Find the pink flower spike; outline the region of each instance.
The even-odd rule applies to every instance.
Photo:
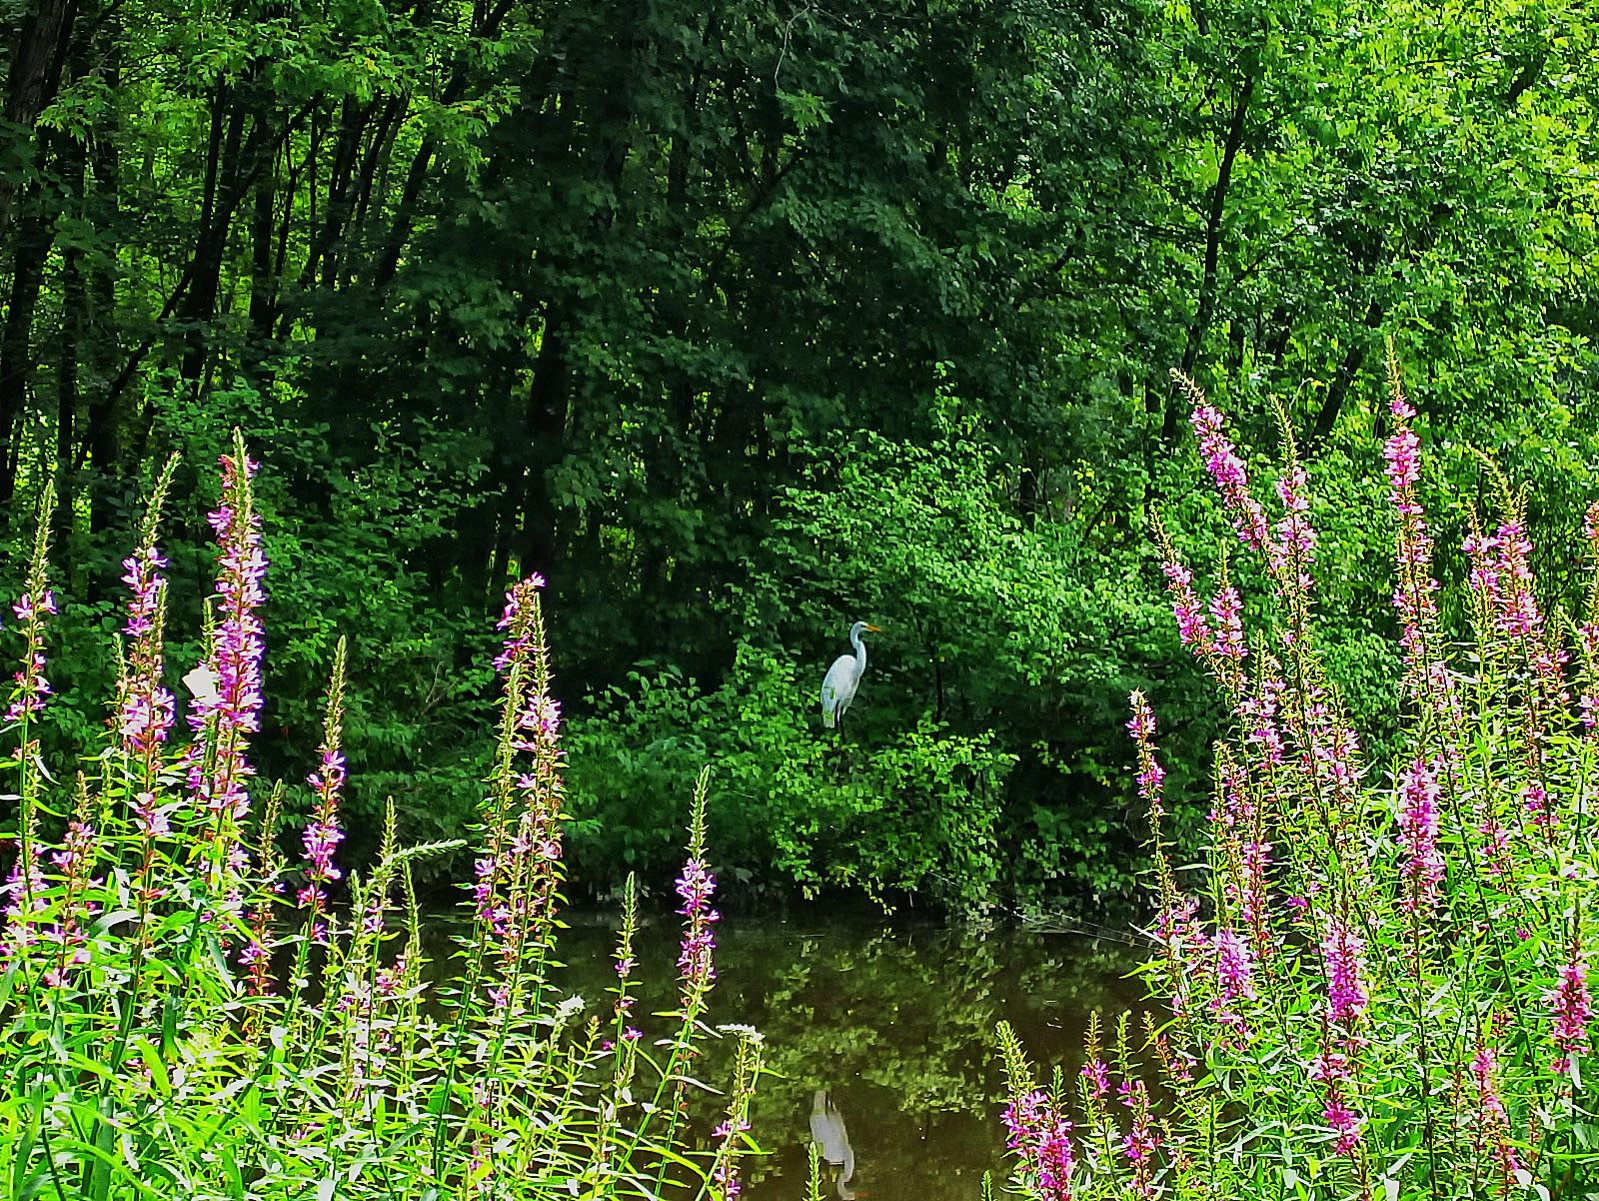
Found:
[[[1425,912],[1433,904],[1444,874],[1444,862],[1438,847],[1438,819],[1437,804],[1440,788],[1432,770],[1425,760],[1417,759],[1401,774],[1399,783],[1402,805],[1399,821],[1402,842],[1407,857],[1401,871],[1406,884],[1406,893],[1400,908],[1409,913]]]
[[[1153,737],[1155,730],[1155,717],[1143,693],[1134,693],[1132,699],[1133,713],[1126,725],[1136,741],[1138,760],[1138,794],[1156,816],[1162,812],[1162,793],[1165,771],[1156,758]]]
[[[1269,530],[1263,508],[1250,494],[1247,471],[1225,432],[1225,420],[1219,410],[1206,402],[1195,406],[1190,418],[1207,469],[1222,494],[1223,501],[1240,539],[1252,550],[1265,550],[1270,544]]]
[[[1328,1017],[1333,1024],[1349,1029],[1361,1018],[1369,1002],[1362,980],[1363,970],[1361,959],[1365,944],[1349,927],[1337,922],[1330,922],[1322,944],[1327,983]]]
[[[1351,1156],[1361,1143],[1363,1121],[1347,1104],[1340,1093],[1333,1091],[1323,1111],[1323,1119],[1333,1133],[1337,1135],[1334,1149],[1338,1155]]]
[[[1549,1069],[1556,1074],[1570,1074],[1576,1057],[1589,1051],[1588,1023],[1592,1012],[1592,1000],[1586,980],[1585,959],[1579,947],[1574,944],[1569,959],[1561,970],[1558,984],[1545,996],[1553,1017],[1552,1038],[1558,1052]]]
[[[686,994],[692,996],[703,993],[715,979],[714,956],[715,940],[712,927],[720,915],[710,907],[710,900],[715,890],[715,879],[701,859],[690,858],[676,883],[676,892],[685,903],[679,912],[687,918],[678,965]]]
[[[1013,1100],[1004,1111],[1003,1119],[1007,1132],[1007,1148],[1017,1156],[1020,1173],[1049,1201],[1070,1201],[1073,1196],[1072,1177],[1075,1159],[1071,1138],[1072,1124],[1041,1090],[1034,1089]]]

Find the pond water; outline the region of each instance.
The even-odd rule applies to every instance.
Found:
[[[854,917],[773,922],[729,917],[718,929],[717,981],[708,1021],[750,1023],[765,1032],[768,1069],[753,1108],[753,1134],[768,1154],[747,1162],[748,1195],[758,1201],[800,1201],[804,1194],[806,1147],[814,1128],[837,1146],[835,1121],[841,1118],[854,1161],[854,1174],[826,1195],[889,1201],[976,1201],[984,1170],[1004,1180],[1002,1109],[1003,1075],[993,1034],[997,1021],[1015,1025],[1035,1063],[1077,1071],[1090,1011],[1113,1015],[1141,1004],[1142,987],[1126,975],[1140,958],[1134,947],[1080,935],[997,927],[986,931],[928,926],[886,928]],[[611,982],[609,919],[573,917],[560,942],[564,988],[596,1001]],[[668,1006],[675,971],[676,929],[662,921],[644,927],[637,947],[645,986],[642,1013]],[[726,1083],[724,1064],[712,1053],[701,1074],[713,1084]]]

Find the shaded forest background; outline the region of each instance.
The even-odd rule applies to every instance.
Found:
[[[1527,483],[1544,578],[1575,599],[1573,529],[1594,487],[1598,30],[1579,3],[1280,0],[887,0],[869,5],[771,0],[0,0],[0,488],[15,549],[42,481],[55,476],[64,617],[55,639],[55,738],[87,742],[111,668],[121,555],[153,465],[182,452],[172,549],[174,630],[194,630],[208,575],[214,456],[236,424],[259,452],[271,560],[265,774],[301,779],[315,747],[317,699],[338,633],[352,636],[352,845],[359,855],[392,793],[410,840],[457,835],[471,818],[490,736],[492,618],[510,578],[545,573],[568,736],[576,891],[603,893],[635,867],[656,887],[670,878],[692,775],[707,761],[718,773],[712,838],[721,869],[748,897],[847,892],[938,908],[1108,908],[1128,896],[1139,853],[1122,728],[1128,689],[1149,688],[1169,733],[1175,784],[1201,813],[1214,706],[1175,642],[1149,533],[1155,511],[1200,563],[1220,545],[1168,368],[1191,370],[1268,451],[1281,399],[1319,491],[1325,631],[1353,708],[1375,735],[1373,771],[1397,706],[1380,459],[1383,337],[1394,337],[1420,411],[1451,550],[1469,502],[1491,501],[1474,443]],[[814,691],[857,617],[885,626],[843,742],[821,737]]]

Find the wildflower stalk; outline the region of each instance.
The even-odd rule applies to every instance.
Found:
[[[743,1191],[739,1170],[747,1133],[750,1128],[749,1109],[762,1068],[762,1037],[754,1031],[740,1031],[735,1056],[734,1078],[723,1120],[712,1133],[715,1150],[709,1173],[699,1192],[700,1197],[731,1201]]]
[[[631,1024],[636,1000],[632,992],[633,974],[636,964],[634,943],[638,921],[638,892],[636,875],[630,872],[624,884],[622,917],[613,965],[618,980],[612,990],[612,1037],[603,1048],[613,1055],[613,1068],[605,1098],[601,1101],[595,1135],[593,1161],[584,1183],[597,1183],[610,1173],[616,1133],[622,1126],[622,1113],[629,1104],[628,1093],[637,1068],[640,1031]]]
[[[560,842],[559,708],[549,695],[549,666],[538,594],[546,581],[534,573],[510,589],[498,628],[506,634],[503,648],[494,665],[506,675],[495,756],[482,814],[482,847],[475,864],[472,937],[464,953],[468,972],[455,1007],[443,1084],[446,1095],[452,1091],[465,1053],[468,1025],[492,1011],[496,1045],[502,1047],[511,1029],[515,1001],[521,996],[524,945],[535,959],[533,979],[543,981],[543,955],[553,929]],[[434,1122],[433,1154],[435,1174],[443,1177],[448,1139],[447,1115],[440,1111]],[[535,888],[527,860],[535,853],[547,858],[539,913],[534,912]],[[517,771],[517,753],[526,748],[535,754],[532,772]]]
[[[45,619],[57,610],[49,584],[49,519],[54,507],[54,484],[48,480],[42,489],[37,508],[36,531],[23,593],[11,607],[22,628],[24,646],[20,666],[14,676],[4,723],[16,730],[16,756],[18,815],[18,857],[4,889],[6,926],[3,955],[24,959],[36,940],[35,923],[43,903],[41,895],[44,889],[38,834],[39,785],[43,768],[34,727],[51,689],[45,674]]]
[[[652,1102],[655,1110],[664,1106],[669,1114],[662,1142],[673,1145],[683,1114],[687,1066],[697,1054],[695,1043],[696,1029],[715,978],[713,929],[720,916],[710,903],[717,884],[705,861],[706,807],[710,769],[702,769],[697,779],[691,806],[687,859],[675,887],[683,906],[677,911],[685,918],[679,960],[679,987],[678,1026]],[[668,1165],[663,1158],[656,1177],[657,1191],[663,1186]],[[672,1094],[669,1105],[664,1101],[668,1090]]]
[[[291,991],[286,1021],[293,1029],[300,1012],[300,996],[310,972],[313,947],[331,945],[328,927],[328,889],[344,875],[332,858],[344,835],[339,821],[339,808],[347,776],[342,744],[343,705],[347,664],[347,640],[342,636],[336,644],[325,701],[322,740],[318,751],[318,766],[306,779],[316,798],[310,820],[303,831],[302,842],[305,855],[305,881],[295,898],[304,915],[290,977]]]
[[[260,518],[255,511],[251,479],[258,465],[248,456],[241,433],[235,430],[232,453],[221,455],[222,494],[218,509],[207,515],[218,541],[218,569],[214,593],[216,624],[201,666],[204,681],[190,717],[200,751],[198,758],[191,755],[188,782],[192,799],[205,816],[207,835],[201,852],[206,868],[208,919],[221,927],[220,939],[228,938],[226,920],[241,911],[243,878],[249,860],[242,841],[242,825],[249,808],[248,780],[254,773],[247,756],[249,736],[259,729],[264,641],[259,610],[265,599],[263,583],[267,562],[261,547]]]

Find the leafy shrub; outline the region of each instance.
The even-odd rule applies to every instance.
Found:
[[[636,1027],[632,890],[628,890],[611,997],[597,1007],[562,992],[554,960],[564,827],[560,713],[552,697],[537,576],[514,587],[504,608],[498,736],[479,817],[470,922],[444,989],[429,987],[413,878],[415,864],[455,848],[447,842],[400,846],[390,805],[375,863],[340,896],[339,846],[344,837],[346,643],[336,641],[301,863],[288,867],[276,842],[283,788],[259,789],[251,756],[261,722],[265,555],[242,438],[222,460],[222,500],[210,517],[220,547],[200,666],[185,675],[187,738],[177,737],[179,697],[169,688],[165,649],[168,585],[155,531],[172,470],[162,475],[124,579],[132,592],[117,650],[120,671],[100,752],[77,773],[71,813],[52,813],[46,781],[72,772],[46,763],[39,729],[59,705],[47,677],[46,638],[57,607],[46,571],[47,491],[25,591],[14,606],[24,651],[3,723],[16,749],[1,765],[16,778],[19,809],[0,940],[0,1149],[8,1194],[16,1198],[255,1197],[654,1197],[675,1183],[701,1199],[735,1196],[762,1042],[740,1028],[724,1119],[715,1132],[696,1134],[683,1115],[713,975],[713,890],[704,843],[705,777],[697,781],[688,861],[676,883],[685,917],[677,1001],[661,1039],[649,1046]]]
[[[1467,641],[1451,644],[1440,609],[1413,412],[1391,362],[1390,521],[1396,543],[1402,724],[1387,760],[1373,762],[1332,679],[1316,613],[1318,542],[1306,477],[1288,436],[1275,520],[1256,499],[1218,413],[1187,380],[1201,449],[1231,525],[1268,584],[1259,618],[1243,622],[1241,597],[1224,573],[1207,597],[1168,542],[1166,568],[1180,635],[1215,678],[1234,730],[1217,748],[1209,849],[1201,870],[1173,867],[1164,833],[1166,785],[1149,702],[1135,692],[1130,727],[1137,745],[1139,790],[1149,809],[1155,855],[1157,956],[1145,973],[1165,1018],[1120,1025],[1110,1048],[1092,1031],[1089,1062],[1076,1086],[1039,1087],[1013,1034],[1001,1030],[1013,1093],[1007,1117],[1018,1185],[1030,1197],[1584,1197],[1599,1184],[1591,1070],[1589,960],[1599,928],[1591,897],[1599,872],[1590,808],[1599,738],[1599,504],[1586,517],[1591,596],[1584,620],[1570,623],[1538,596],[1521,496],[1501,484],[1491,527],[1470,514],[1465,532]]]
[[[574,722],[570,737],[574,859],[591,878],[618,864],[665,876],[672,834],[658,804],[661,796],[680,795],[705,761],[715,763],[720,796],[717,842],[731,875],[750,883],[768,864],[810,896],[827,889],[857,888],[887,905],[914,893],[955,911],[979,911],[991,903],[1003,868],[995,842],[1002,784],[1014,758],[996,749],[991,735],[961,736],[927,718],[913,728],[873,740],[821,737],[816,725],[813,680],[801,679],[792,661],[748,644],[739,644],[734,665],[721,686],[707,696],[677,673],[635,674],[631,693],[613,689],[593,717]]]

